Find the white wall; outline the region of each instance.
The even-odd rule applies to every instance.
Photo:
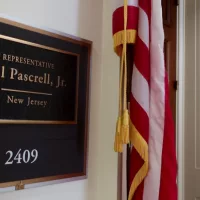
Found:
[[[111,6],[107,0],[17,0],[0,0],[0,13],[4,14],[34,26],[41,26],[57,30],[93,41],[91,72],[90,104],[89,137],[89,155],[88,176],[88,180],[77,181],[65,183],[32,189],[28,189],[21,191],[0,194],[0,200],[56,200],[69,200],[117,200],[117,155],[113,151],[113,142],[115,130],[115,122],[117,113],[118,85],[118,61],[112,50],[111,13]]]

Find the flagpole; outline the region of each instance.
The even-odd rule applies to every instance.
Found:
[[[126,147],[126,151],[123,152],[118,154],[118,186],[117,184],[118,189],[117,200],[124,200],[128,199],[129,187],[129,178],[128,180],[129,174],[129,165],[130,149],[130,145],[128,144],[129,145],[124,145],[124,150]],[[129,109],[130,98],[131,90],[132,68],[133,70],[133,45],[127,45],[127,85],[126,91],[128,108]],[[124,167],[126,168],[126,174],[123,173]],[[126,189],[123,185],[123,183],[126,183]],[[125,175],[127,177],[122,177]],[[124,191],[124,187],[125,189],[127,191]],[[126,179],[124,182],[123,179]],[[126,194],[126,197],[123,195]],[[126,162],[123,161],[127,160],[126,161]],[[124,158],[125,156],[125,160]],[[121,60],[120,61],[121,63]]]
[[[134,50],[134,46],[132,43],[131,45],[127,45],[127,98],[128,110],[130,110],[130,103],[131,87],[132,74],[133,66],[133,60]],[[126,175],[127,187],[127,198],[128,200],[129,188],[129,182],[130,184],[129,176],[130,178],[129,174],[130,168],[129,170],[130,163],[129,165],[130,161],[130,157],[131,147],[128,143],[127,147],[126,160],[126,167],[127,171]]]
[[[122,154],[120,153],[118,153],[118,176],[117,191],[117,200],[122,200]]]

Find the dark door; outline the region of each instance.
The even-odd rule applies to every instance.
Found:
[[[168,72],[170,95],[170,100],[171,108],[173,113],[174,121],[176,118],[176,90],[177,86],[176,77],[176,40],[177,12],[177,2],[174,0],[162,0],[163,16],[163,22],[165,37],[164,47],[165,59],[166,68]]]

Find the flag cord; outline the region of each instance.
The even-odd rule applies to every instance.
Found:
[[[124,0],[124,27],[123,42],[123,46],[121,56],[120,72],[119,91],[119,113],[116,128],[115,142],[114,146],[114,150],[117,152],[123,152],[123,144],[125,144],[129,143],[129,115],[127,107],[127,98],[126,94],[127,88],[127,54],[126,56],[127,50],[127,17],[128,19],[127,12],[128,0]],[[122,85],[123,83],[123,87]]]
[[[126,0],[124,0],[124,32],[123,49],[122,58],[123,64],[122,62],[123,68],[123,89],[121,88],[123,92],[123,96],[120,98],[123,98],[122,103],[123,101],[122,124],[121,130],[122,138],[122,142],[125,144],[129,143],[129,113],[127,107],[127,27],[128,9],[128,1]]]

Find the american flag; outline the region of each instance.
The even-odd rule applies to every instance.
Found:
[[[133,54],[134,62],[132,75],[132,79],[130,99],[130,116],[129,127],[130,133],[129,138],[132,146],[130,155],[129,178],[130,181],[129,188],[128,200],[177,200],[177,186],[176,182],[177,168],[175,142],[175,135],[174,124],[170,107],[169,100],[168,79],[167,72],[165,68],[163,48],[164,38],[164,34],[162,20],[162,13],[161,0],[113,0],[114,4],[113,19],[113,29],[114,51],[121,57],[122,65],[125,67],[121,71],[123,79],[127,76],[125,69],[126,67],[126,45],[131,44],[135,45]],[[123,140],[123,132],[118,131],[116,134],[121,135],[117,142],[118,146],[128,142]],[[121,81],[120,90],[120,94],[124,94],[123,89],[127,85]],[[123,152],[122,145],[121,148],[115,148],[116,151]],[[120,101],[124,102],[120,96]]]

